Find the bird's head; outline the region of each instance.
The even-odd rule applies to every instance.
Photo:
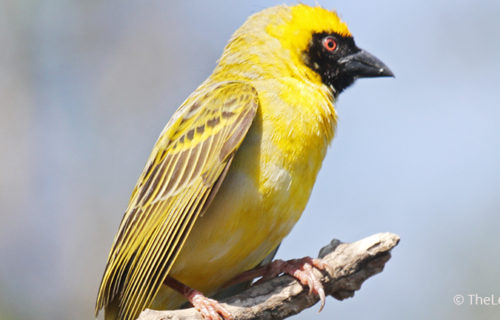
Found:
[[[300,4],[289,8],[291,19],[280,25],[269,25],[268,31],[279,39],[284,47],[288,48],[296,62],[304,64],[318,74],[323,82],[334,89],[337,95],[359,78],[372,77],[381,77],[394,76],[387,66],[374,56],[356,46],[352,35],[345,24],[338,16],[336,12],[330,11],[318,6],[314,7]]]
[[[336,13],[318,6],[313,7],[303,4],[291,6],[279,6],[267,9],[254,15],[236,32],[225,53],[234,53],[233,45],[238,46],[243,55],[249,56],[241,56],[254,65],[279,66],[281,61],[287,63],[286,69],[291,73],[304,74],[311,74],[320,81],[333,89],[334,94],[337,95],[359,78],[394,76],[387,66],[374,56],[356,46],[352,35],[345,24]],[[229,54],[233,59],[235,54]],[[247,44],[248,48],[242,50]]]

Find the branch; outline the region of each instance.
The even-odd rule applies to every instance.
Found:
[[[360,289],[362,283],[370,277],[382,271],[385,264],[390,258],[390,251],[399,243],[399,236],[389,233],[379,233],[352,243],[342,243],[334,238],[328,245],[321,249],[319,255],[330,267],[328,272],[324,272],[321,281],[324,286],[325,293],[339,300],[354,296],[354,292]],[[222,305],[234,316],[235,320],[266,319],[284,319],[316,304],[319,300],[317,296],[309,293],[308,288],[304,287],[291,277],[287,275],[283,275],[252,287],[223,301]],[[193,308],[179,310],[159,311],[147,309],[141,313],[138,320],[171,320],[202,319],[201,315]],[[314,270],[320,275],[320,271]]]

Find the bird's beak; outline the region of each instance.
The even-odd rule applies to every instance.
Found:
[[[376,77],[394,77],[394,75],[390,69],[381,61],[377,58],[371,54],[361,49],[360,51],[342,58],[338,62],[341,67],[342,73],[349,74],[355,78]]]

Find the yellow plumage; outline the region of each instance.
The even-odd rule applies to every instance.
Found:
[[[108,318],[135,319],[145,307],[176,308],[184,301],[180,295],[162,284],[168,275],[209,295],[234,276],[257,265],[278,245],[296,223],[305,207],[336,125],[336,115],[333,105],[335,89],[324,83],[320,75],[304,63],[304,53],[310,44],[312,34],[324,32],[350,37],[347,27],[334,13],[319,7],[296,5],[270,8],[252,16],[232,37],[213,73],[178,109],[161,134],[138,181],[112,247],[97,299],[96,311],[104,307]]]

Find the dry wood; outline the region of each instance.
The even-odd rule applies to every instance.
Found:
[[[389,233],[379,233],[352,243],[342,243],[338,240],[334,239],[326,246],[321,249],[319,255],[329,266],[328,272],[324,272],[321,279],[326,294],[340,300],[353,296],[355,291],[360,289],[362,283],[370,277],[382,271],[385,264],[390,258],[390,251],[399,243],[399,236]],[[243,292],[222,301],[224,306],[234,316],[235,320],[266,319],[284,319],[316,304],[319,300],[317,296],[309,294],[309,290],[287,275],[283,275],[247,289]],[[193,308],[180,310],[159,311],[147,309],[143,311],[138,320],[171,320],[202,319],[201,315]],[[319,276],[321,271],[315,270]]]

